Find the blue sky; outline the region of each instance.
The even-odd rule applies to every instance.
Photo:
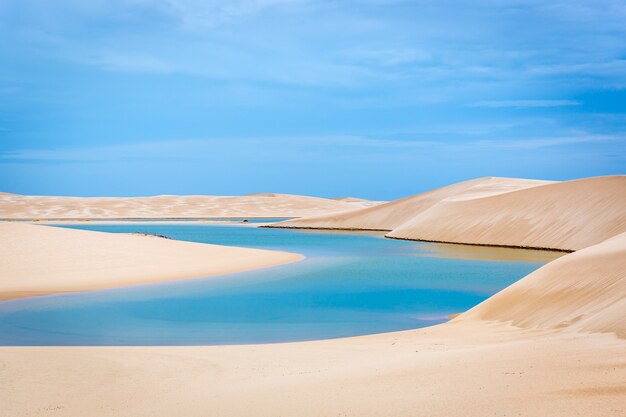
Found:
[[[269,191],[334,197],[352,195],[376,199],[393,199],[462,180],[483,176],[509,176],[561,180],[626,172],[626,2],[603,0],[542,1],[490,0],[464,1],[196,0],[2,0],[0,10],[0,190],[26,194],[103,195],[203,194],[230,195]]]

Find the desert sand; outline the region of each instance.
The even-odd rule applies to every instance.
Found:
[[[623,416],[626,412],[626,344],[623,320],[626,280],[624,264],[626,257],[626,233],[602,243],[559,258],[449,323],[419,330],[323,341],[264,345],[195,347],[0,347],[0,415],[7,416],[209,416],[482,416]]]
[[[45,226],[13,223],[0,223],[0,239],[2,246],[0,253],[0,300],[4,299],[61,292],[90,290],[165,281],[213,276],[288,263],[303,259],[301,255],[283,252],[202,244],[170,240],[158,237],[116,234],[69,229]]]
[[[492,178],[475,180],[372,208],[285,223],[292,227],[378,228],[402,233],[402,238],[423,238],[426,233],[435,240],[457,239],[471,243],[550,247],[577,251],[558,258],[448,323],[418,330],[322,341],[261,345],[185,347],[0,347],[0,416],[273,416],[547,416],[620,417],[626,415],[626,285],[625,176],[615,176],[557,183]],[[91,285],[104,277],[97,271],[138,271],[137,280],[158,272],[163,279],[182,277],[180,257],[187,257],[194,267],[206,266],[205,275],[216,265],[200,258],[226,249],[149,237],[115,235],[20,224],[1,224],[3,248],[13,258],[4,262],[21,278],[1,288],[11,297],[36,289],[62,290],[57,281],[73,287],[87,279]],[[233,260],[252,255],[273,264],[297,260],[298,255],[230,248]],[[167,269],[147,270],[156,259],[149,254],[158,254]]]
[[[168,195],[148,197],[82,197],[34,196],[0,193],[0,219],[20,219],[24,220],[43,219],[136,219],[148,218],[157,219],[169,218],[174,219],[234,217],[299,217],[351,210],[375,205],[379,203],[359,199],[341,200],[283,194],[263,193],[244,196],[178,196]]]
[[[546,181],[540,181],[509,178],[498,178],[490,177],[466,181],[423,193],[367,208],[354,210],[350,212],[329,214],[291,220],[275,224],[276,227],[292,227],[338,229],[356,229],[390,231],[410,220],[418,214],[430,208],[449,197],[461,195],[465,193],[469,195],[476,194],[505,192],[514,189],[525,188],[550,183]]]
[[[598,244],[555,260],[510,286],[469,311],[458,318],[506,321],[517,327],[551,329],[567,328],[581,332],[593,333],[602,332],[614,333],[626,340],[626,232]]]
[[[414,196],[373,207],[346,212],[291,220],[272,225],[272,227],[362,229],[391,231],[385,236],[392,238],[473,244],[526,247],[572,251],[596,244],[610,237],[626,231],[626,176],[606,176],[563,182],[553,182],[500,178],[483,178],[464,182]]]

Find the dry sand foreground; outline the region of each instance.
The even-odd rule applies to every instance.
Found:
[[[626,292],[626,233],[602,243],[558,259],[449,323],[419,330],[326,341],[285,344],[211,347],[0,347],[0,415],[5,416],[292,416],[542,416],[620,417],[626,415],[626,345],[624,315]]]
[[[277,223],[274,227],[357,229],[369,229],[391,231],[386,235],[393,238],[460,243],[525,247],[566,250],[576,250],[589,246],[626,231],[626,175],[616,176],[596,177],[564,182],[537,181],[509,178],[483,178],[467,181],[373,207],[346,212],[323,215]]]
[[[283,252],[220,246],[170,240],[152,236],[123,235],[35,225],[11,223],[0,223],[0,272],[0,300],[5,299],[59,292],[91,290],[154,282],[212,276],[284,264],[302,259],[301,255]]]
[[[356,209],[375,205],[379,203],[355,198],[333,199],[283,194],[263,193],[244,196],[170,196],[166,195],[149,197],[73,197],[51,196],[30,196],[0,193],[0,219],[88,219],[169,218],[173,219],[229,217],[301,217]]]

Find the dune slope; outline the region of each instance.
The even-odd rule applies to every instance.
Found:
[[[526,180],[522,179],[488,177],[463,182],[413,196],[375,206],[342,213],[336,213],[291,220],[272,225],[274,227],[341,229],[361,229],[390,231],[400,226],[422,212],[427,210],[444,200],[451,197],[465,197],[491,195],[549,183],[545,181]]]
[[[310,216],[325,213],[345,211],[377,204],[377,202],[361,201],[343,201],[315,197],[267,193],[245,196],[171,196],[135,197],[72,197],[50,196],[29,196],[10,194],[0,194],[0,219],[108,219],[131,218],[181,218],[238,217],[291,217]]]
[[[612,332],[622,338],[626,338],[626,251],[626,232],[601,243],[562,257],[553,261],[458,317],[456,320],[493,320],[509,322],[515,326],[527,328],[557,329],[566,328],[590,332]]]
[[[86,231],[37,225],[10,223],[0,223],[0,240],[2,244],[0,251],[0,299],[13,298],[59,292],[89,290],[170,280],[196,278],[224,274],[277,265],[303,259],[301,255],[283,252],[211,245],[170,240],[151,236],[142,236]]]
[[[410,197],[363,209],[290,220],[274,224],[268,227],[339,229],[362,229],[391,231],[386,236],[391,238],[472,244],[523,247],[572,251],[589,246],[626,231],[626,176],[606,176],[563,182],[555,182],[500,178],[481,178],[460,183]]]
[[[422,212],[389,233],[388,237],[418,240],[427,240],[460,243],[529,247],[568,250],[576,250],[589,246],[626,231],[626,175],[625,176],[596,177],[544,185],[476,198],[449,198]]]

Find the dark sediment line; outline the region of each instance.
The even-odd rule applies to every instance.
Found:
[[[464,245],[473,246],[496,247],[516,249],[542,250],[547,251],[570,253],[576,250],[569,249],[545,247],[534,246],[512,245],[495,244],[473,243],[426,239],[397,237],[385,235],[384,237],[389,239],[400,240],[424,242]],[[370,231],[391,232],[391,229],[376,229],[354,228],[343,228],[321,227],[286,226],[274,225],[264,225],[258,227],[271,228],[296,229],[315,230],[325,230],[348,231]]]

